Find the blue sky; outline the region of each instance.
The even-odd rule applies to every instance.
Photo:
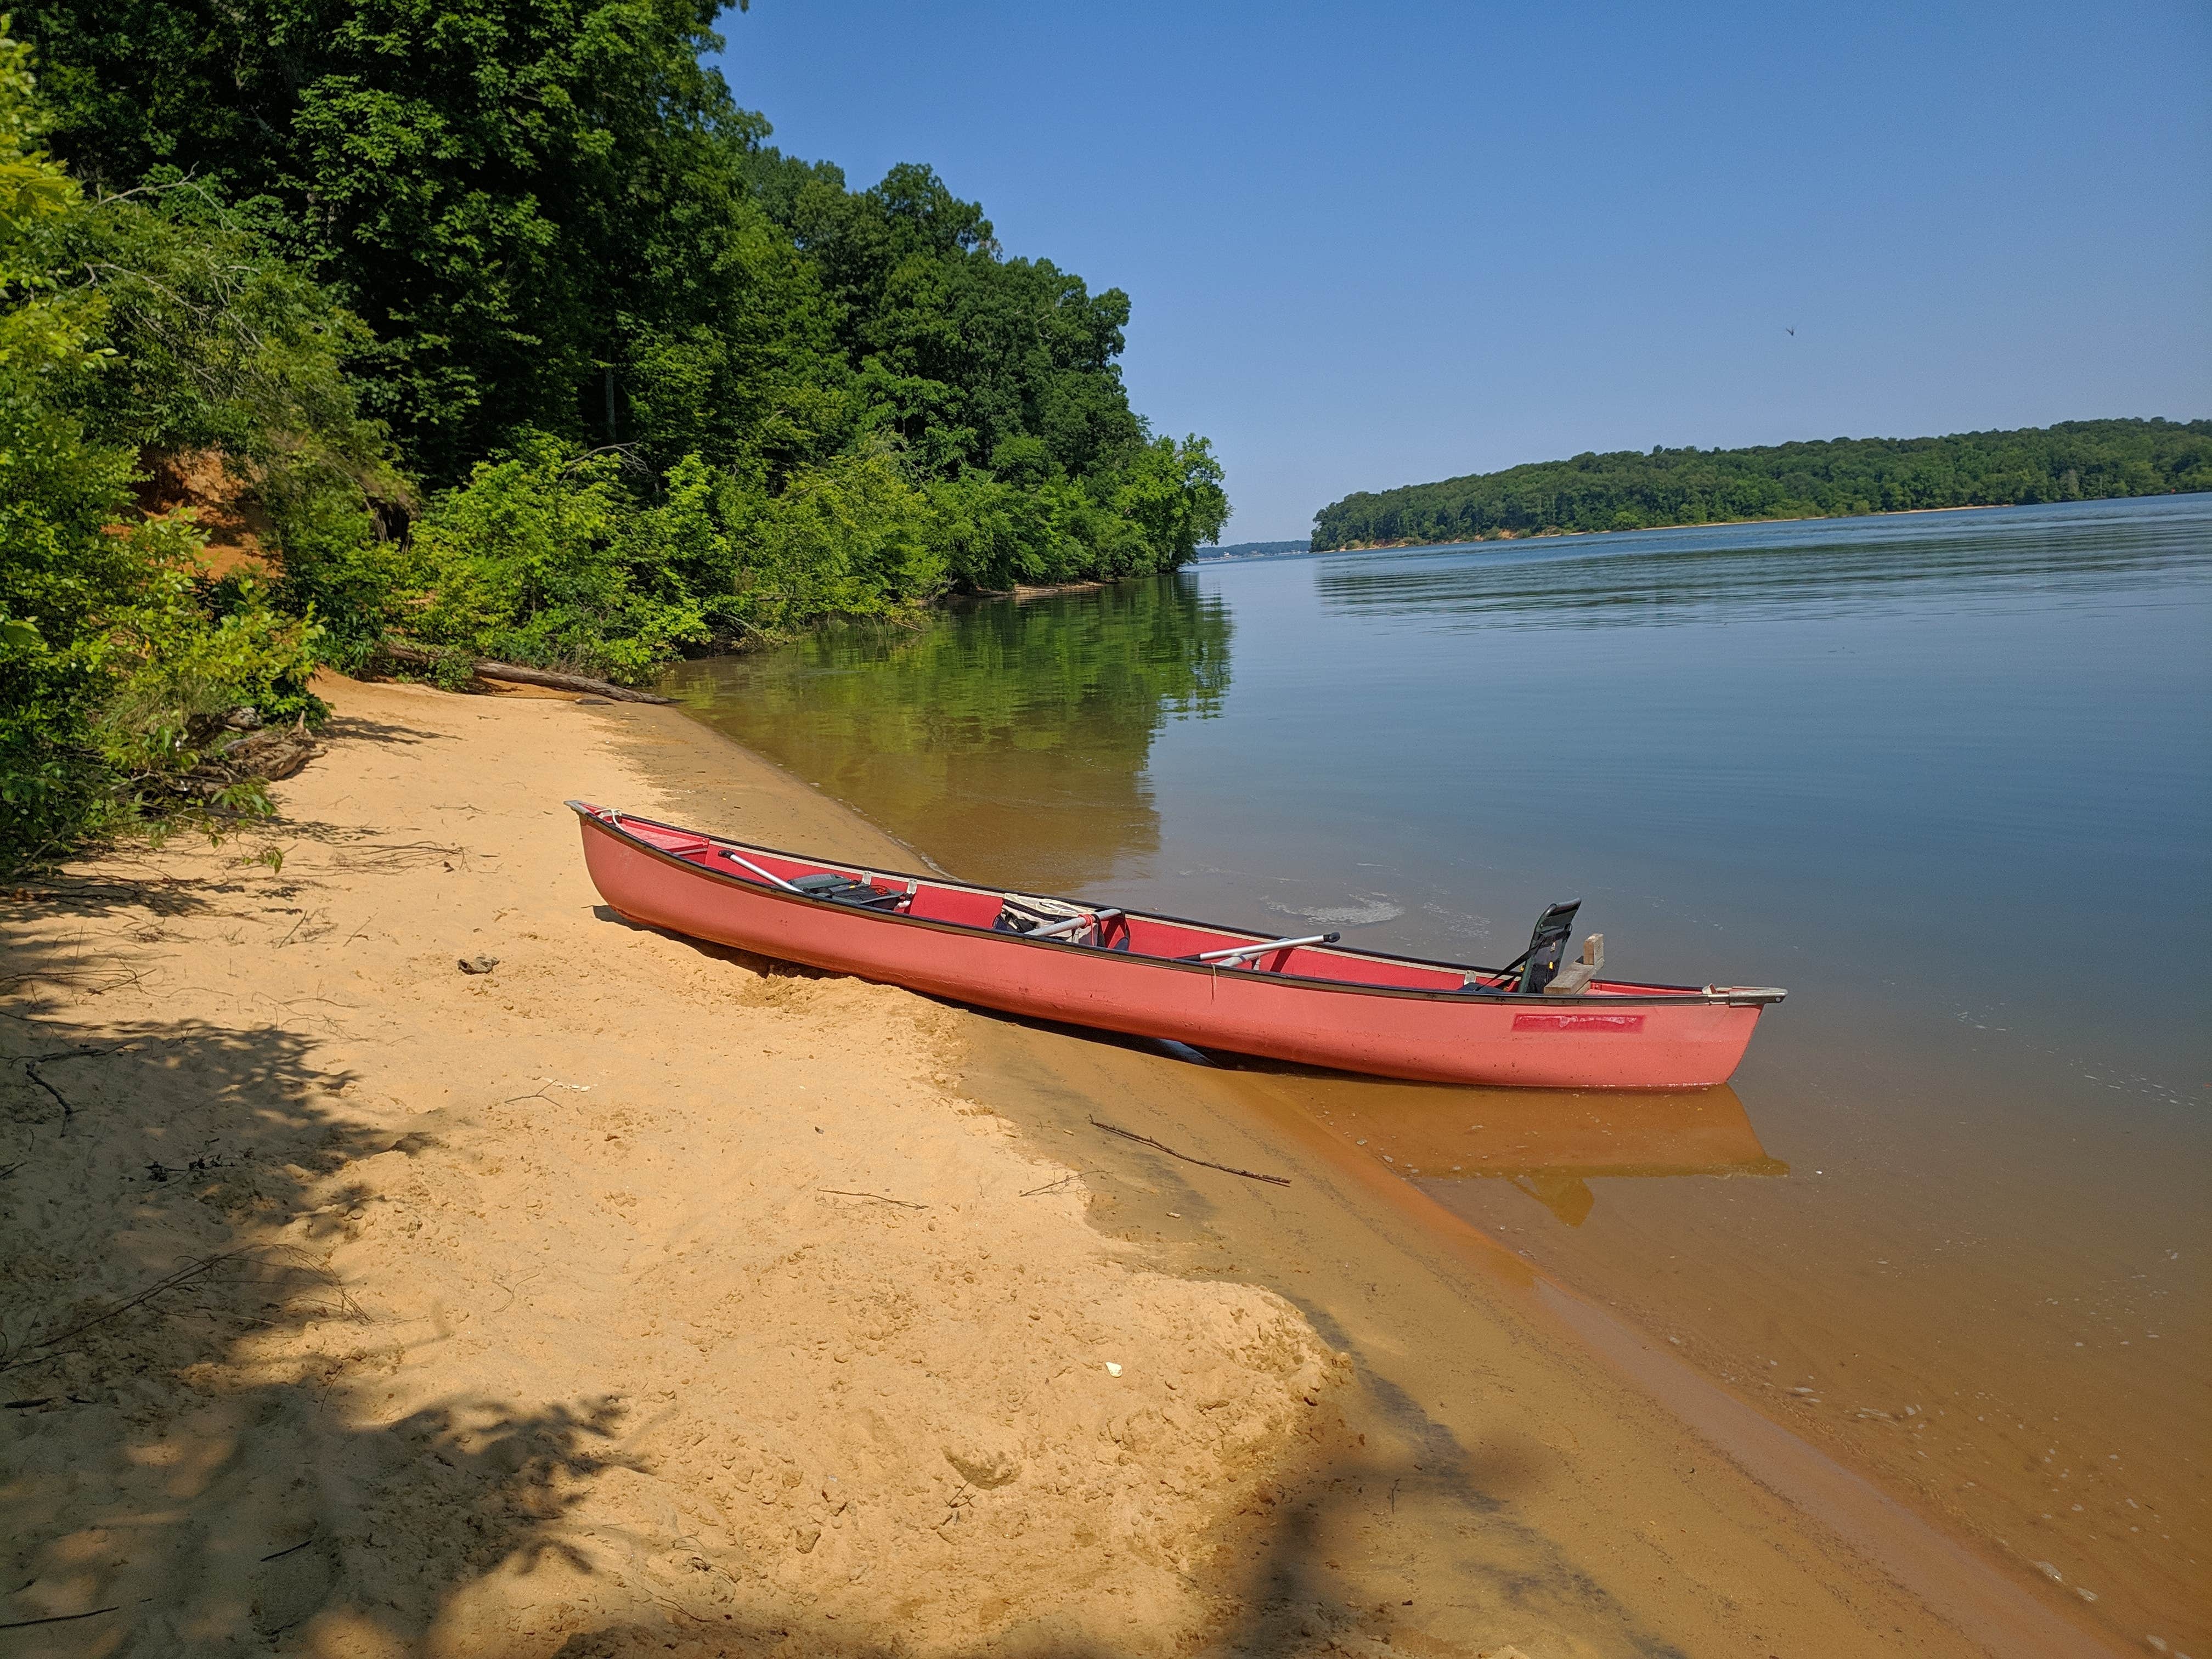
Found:
[[[902,160],[926,162],[988,213],[1009,252],[1042,256],[1133,300],[1125,373],[1135,404],[1162,430],[1210,435],[1229,471],[1232,541],[1304,536],[1316,508],[1343,494],[1597,450],[1930,433],[2118,415],[2212,416],[2212,8],[2197,0],[2143,3],[1687,7],[1273,3],[1087,6],[873,0],[757,0],[724,16],[724,69],[740,102],[766,113],[787,153],[837,162],[858,188]]]

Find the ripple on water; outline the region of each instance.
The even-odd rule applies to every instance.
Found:
[[[1353,903],[1309,908],[1265,901],[1267,908],[1281,915],[1305,919],[1318,923],[1357,927],[1395,920],[1405,914],[1404,908],[1379,898]]]

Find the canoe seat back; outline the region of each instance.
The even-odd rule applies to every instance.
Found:
[[[1515,992],[1531,994],[1544,992],[1559,972],[1580,900],[1552,904],[1538,918],[1528,949],[1500,969],[1474,969],[1468,974],[1462,989],[1471,993]]]
[[[1551,905],[1541,914],[1532,933],[1529,947],[1524,956],[1518,990],[1524,994],[1543,992],[1558,975],[1579,906],[1579,900]]]

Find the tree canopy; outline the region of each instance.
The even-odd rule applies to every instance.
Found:
[[[2075,422],[2051,427],[1902,440],[1848,438],[1735,450],[1684,448],[1596,454],[1344,497],[1316,514],[1315,550],[1390,544],[1442,544],[1505,536],[1591,532],[1768,519],[1804,518],[1968,506],[2006,505],[2212,489],[2212,421],[2179,422],[2154,419]]]
[[[212,626],[243,604],[268,641],[357,667],[389,641],[640,680],[675,655],[775,636],[826,617],[884,615],[951,592],[1141,574],[1173,567],[1217,537],[1230,509],[1207,441],[1155,434],[1130,406],[1118,368],[1131,302],[1042,258],[1009,255],[981,210],[918,163],[855,191],[836,167],[783,155],[713,67],[714,0],[30,0],[0,30],[7,75],[0,325],[12,398],[0,436],[0,586],[14,633],[121,664],[108,649],[159,566],[172,598]],[[264,567],[242,586],[207,574],[191,504],[150,532],[114,536],[178,497],[163,481],[213,466],[249,501]],[[91,735],[119,680],[79,672],[44,726],[21,728],[20,778],[116,775]],[[32,612],[66,589],[78,611]]]
[[[354,361],[366,412],[389,423],[406,464],[431,485],[453,485],[523,428],[592,447],[623,442],[664,471],[688,453],[777,489],[793,471],[880,434],[896,438],[909,477],[940,480],[977,471],[1016,487],[1109,477],[1149,447],[1116,368],[1131,305],[1119,289],[1097,294],[1048,260],[1006,258],[979,204],[961,200],[926,166],[906,164],[858,192],[833,166],[800,162],[767,146],[768,121],[738,107],[703,55],[720,48],[713,0],[252,0],[217,5],[208,0],[33,0],[17,23],[41,54],[53,149],[88,183],[111,191],[185,176],[271,208],[272,239],[367,325],[370,339]],[[1215,481],[1196,514],[1201,540],[1222,519]]]

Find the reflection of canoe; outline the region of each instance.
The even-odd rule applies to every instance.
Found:
[[[1328,1122],[1368,1141],[1370,1151],[1425,1176],[1447,1177],[1561,1173],[1583,1176],[1783,1172],[1784,1166],[1767,1157],[1738,1096],[1729,1088],[1640,1094],[1632,1103],[1597,1097],[1534,1100],[1510,1093],[1463,1093],[1371,1085],[1328,1093],[1316,1106]]]
[[[1504,1091],[1440,1091],[1379,1084],[1301,1091],[1317,1116],[1400,1172],[1421,1182],[1506,1179],[1572,1226],[1587,1218],[1594,1200],[1585,1182],[1597,1178],[1688,1176],[1782,1176],[1789,1165],[1767,1155],[1736,1092],[1725,1086],[1692,1091],[1639,1094],[1632,1102],[1606,1096],[1533,1097]]]
[[[1724,1081],[1739,1061],[1762,1009],[1778,992],[1599,981],[1582,994],[1564,998],[1467,988],[1470,969],[1316,944],[1272,944],[1267,936],[1171,918],[1050,902],[1096,919],[1083,943],[994,930],[1007,895],[938,878],[866,872],[571,802],[580,818],[588,870],[601,895],[621,915],[674,932],[1018,1014],[1338,1069],[1417,1079],[1556,1088],[1691,1089]],[[841,894],[820,896],[789,890],[787,882],[830,872],[852,875]],[[1199,953],[1251,951],[1242,964],[1194,961]]]

